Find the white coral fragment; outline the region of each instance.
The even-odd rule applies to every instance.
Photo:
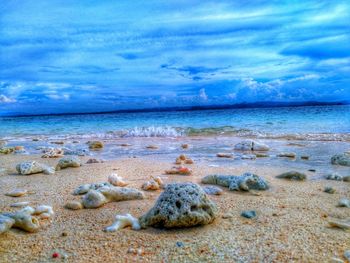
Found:
[[[116,186],[123,187],[127,185],[127,183],[123,180],[124,179],[116,174],[110,174],[112,175],[108,176],[108,182],[113,185]]]
[[[106,227],[105,230],[107,232],[114,232],[121,229],[125,228],[129,226],[134,230],[140,230],[141,228],[140,224],[138,219],[129,214],[124,214],[126,215],[116,215],[116,219],[114,223],[110,226]]]

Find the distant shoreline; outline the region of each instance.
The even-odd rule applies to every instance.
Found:
[[[216,110],[237,109],[264,108],[302,107],[323,106],[339,106],[350,105],[350,102],[345,101],[331,102],[324,102],[311,101],[307,102],[268,102],[246,103],[231,104],[219,105],[209,105],[195,106],[173,107],[144,108],[140,109],[130,109],[109,111],[87,112],[58,113],[32,114],[24,114],[4,115],[0,117],[26,117],[49,116],[54,116],[77,115],[98,115],[107,114],[130,113],[137,113],[160,112],[192,111],[209,110]]]

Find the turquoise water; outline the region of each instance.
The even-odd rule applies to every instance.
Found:
[[[348,136],[350,132],[350,105],[344,106],[323,106],[301,107],[264,108],[212,110],[168,112],[126,113],[104,114],[76,115],[48,116],[20,117],[0,117],[0,138],[41,136],[56,137],[80,137],[84,138],[95,137],[104,137],[108,138],[115,137],[171,137],[191,135],[221,135],[219,134],[266,137],[293,135],[299,136],[317,134],[330,135],[339,134]]]

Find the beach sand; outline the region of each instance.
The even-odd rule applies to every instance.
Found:
[[[22,201],[29,201],[31,205],[47,204],[53,206],[56,215],[50,220],[43,220],[40,231],[32,234],[14,229],[0,236],[0,262],[191,262],[328,262],[334,257],[343,259],[343,252],[350,249],[350,232],[329,227],[327,221],[330,217],[341,218],[350,218],[350,209],[336,206],[341,197],[350,198],[350,183],[320,179],[315,179],[315,173],[306,172],[310,179],[303,182],[275,179],[276,175],[289,170],[288,165],[263,166],[247,161],[242,165],[222,165],[214,168],[204,161],[198,161],[193,165],[188,165],[193,171],[193,176],[164,175],[164,171],[175,165],[170,161],[164,161],[152,155],[142,158],[126,158],[94,164],[85,164],[79,168],[70,168],[59,171],[54,175],[39,174],[27,176],[16,175],[15,165],[21,161],[34,160],[54,166],[58,159],[43,159],[38,155],[1,155],[0,160],[0,167],[7,169],[7,173],[0,177],[0,211],[14,211],[10,204]],[[212,224],[194,228],[169,230],[150,228],[138,232],[127,228],[108,234],[102,230],[114,221],[115,215],[129,213],[138,218],[150,209],[161,192],[145,192],[146,199],[109,203],[98,209],[67,210],[63,207],[67,201],[81,199],[71,194],[73,190],[81,184],[107,181],[107,177],[112,173],[117,173],[127,181],[130,187],[141,189],[141,185],[152,176],[160,176],[165,183],[176,182],[192,182],[199,183],[203,176],[216,173],[238,175],[248,171],[258,174],[269,181],[271,190],[257,192],[231,192],[224,188],[224,194],[220,196],[209,196],[219,207],[219,216]],[[28,195],[17,198],[5,196],[5,193],[16,188],[23,188],[33,192]],[[256,210],[257,219],[246,219],[240,216],[242,210]],[[337,191],[334,195],[323,192],[324,186],[333,186]],[[61,258],[52,259],[53,252],[58,252]],[[231,214],[232,218],[222,218],[227,213]],[[82,157],[84,163],[91,157]],[[61,255],[67,255],[64,260]]]

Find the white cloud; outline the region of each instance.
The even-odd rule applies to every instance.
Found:
[[[8,97],[2,94],[0,96],[0,103],[12,103],[16,102],[16,100]]]
[[[208,99],[208,97],[204,88],[202,88],[201,90],[200,88],[199,94],[199,98],[204,101],[207,101]]]

